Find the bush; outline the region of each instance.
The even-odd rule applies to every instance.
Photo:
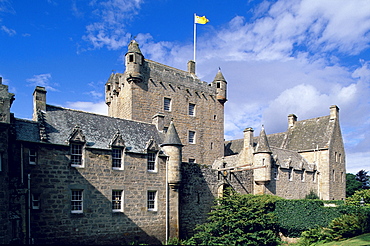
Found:
[[[218,205],[214,206],[207,223],[196,227],[196,234],[186,242],[187,244],[206,245],[277,245],[280,240],[278,235],[277,220],[273,212],[275,208],[275,204],[277,200],[282,199],[275,196],[267,195],[245,195],[235,194],[233,195],[224,197],[217,200]]]
[[[319,196],[312,190],[311,189],[310,193],[305,196],[305,199],[311,199],[312,200],[319,199]]]
[[[281,231],[285,236],[292,237],[299,237],[303,231],[309,230],[318,226],[327,226],[329,222],[340,215],[340,211],[335,207],[324,207],[324,202],[321,200],[279,200],[276,204],[276,212],[278,219],[279,226]]]
[[[355,192],[352,196],[346,199],[346,204],[349,205],[353,205],[358,206],[360,205],[360,201],[363,199],[365,203],[364,202],[364,206],[370,206],[370,189],[366,189],[368,190],[359,190]]]

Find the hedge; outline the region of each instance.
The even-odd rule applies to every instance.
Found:
[[[323,227],[327,227],[332,220],[344,214],[356,214],[361,213],[369,222],[367,225],[366,231],[370,231],[370,208],[357,206],[348,206],[326,207],[323,205],[328,203],[343,204],[342,201],[335,202],[331,201],[330,202],[319,200],[287,200],[277,200],[276,205],[275,212],[278,218],[278,222],[280,230],[285,236],[292,237],[300,237],[301,232],[320,226]]]

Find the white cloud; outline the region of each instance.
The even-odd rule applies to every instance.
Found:
[[[94,8],[93,12],[99,20],[91,24],[86,27],[86,34],[82,38],[92,44],[93,49],[105,47],[115,50],[127,45],[131,35],[126,32],[125,23],[138,13],[142,0],[107,0],[105,1],[91,1],[90,5]]]
[[[16,31],[12,29],[5,27],[7,26],[2,25],[0,28],[0,30],[6,33],[10,36],[12,36],[16,35]]]
[[[52,77],[50,73],[45,73],[47,74],[43,74],[35,75],[31,78],[25,80],[29,83],[29,86],[40,86],[44,87],[48,90],[53,91],[58,91],[55,87],[59,85],[56,83],[51,82]]]
[[[104,101],[98,102],[97,103],[89,102],[78,101],[76,102],[67,102],[67,107],[70,108],[71,108],[84,111],[91,112],[99,114],[106,115],[108,114],[108,110],[107,106]]]

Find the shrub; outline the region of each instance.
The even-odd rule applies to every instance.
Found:
[[[311,189],[310,193],[305,196],[305,199],[311,199],[312,200],[319,199],[319,196],[312,190]]]
[[[277,219],[273,212],[275,208],[275,204],[277,200],[282,199],[275,196],[267,195],[245,195],[235,194],[233,195],[224,197],[217,200],[218,203],[211,212],[207,223],[196,227],[196,234],[186,242],[187,244],[206,245],[277,245],[280,241],[277,232]]]
[[[360,201],[363,199],[365,203],[364,202],[364,206],[370,206],[370,189],[366,189],[368,190],[359,190],[355,192],[352,196],[346,199],[346,204],[349,205],[353,205],[358,206],[360,205]]]

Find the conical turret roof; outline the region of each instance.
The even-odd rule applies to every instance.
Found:
[[[129,43],[128,48],[128,52],[126,53],[137,53],[142,54],[141,49],[140,51],[139,44],[134,40],[133,40]]]
[[[164,141],[162,144],[162,146],[169,145],[178,145],[182,146],[182,144],[177,132],[177,131],[174,125],[173,121],[171,121],[169,127],[165,136]]]
[[[262,126],[259,138],[256,149],[256,153],[272,153],[272,152],[269,146],[267,138],[265,131],[264,126]]]
[[[221,71],[221,69],[219,69],[214,79],[214,81],[222,81],[226,82],[226,80],[223,75]]]

